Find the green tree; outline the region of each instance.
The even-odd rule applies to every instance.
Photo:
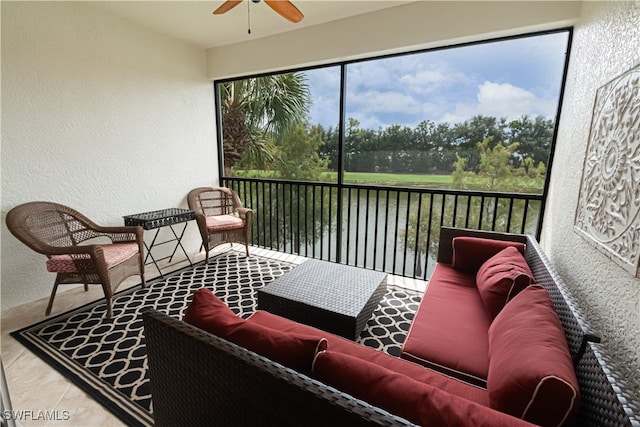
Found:
[[[221,83],[219,87],[221,100],[221,109],[225,175],[231,176],[231,168],[242,159],[245,165],[254,165],[261,166],[273,160],[273,149],[272,138],[279,138],[284,136],[299,123],[307,120],[310,104],[310,94],[305,73],[285,73],[254,78],[244,79]]]
[[[524,208],[524,200],[510,200],[499,197],[470,196],[459,199],[457,211],[468,213],[468,216],[464,218],[466,226],[472,228],[510,232],[519,232],[523,222],[526,226],[526,220],[523,216]],[[500,144],[491,147],[491,138],[486,138],[481,142],[476,144],[479,155],[479,174],[488,178],[485,190],[490,191],[517,191],[528,190],[530,186],[524,186],[519,182],[514,182],[515,179],[521,179],[525,172],[523,164],[516,170],[513,166],[513,153],[518,149],[518,143],[513,143],[507,146]],[[453,175],[454,183],[458,182],[464,185],[464,179],[472,173],[465,170],[466,164],[464,159],[460,158],[454,165],[455,169]],[[446,214],[443,219],[444,225],[454,222],[453,213],[449,214],[450,206],[447,205],[444,210]],[[540,207],[530,203],[528,213],[533,216]],[[522,163],[528,165],[531,174],[536,173],[538,168],[531,165],[531,159]],[[524,180],[533,187],[541,180],[533,181],[529,178]],[[540,169],[544,173],[546,169],[542,163]]]
[[[508,128],[509,138],[510,142],[519,142],[518,155],[515,161],[523,160],[529,157],[533,159],[534,165],[541,162],[546,163],[549,157],[549,152],[554,130],[554,121],[540,116],[533,119],[526,115],[519,119],[511,121]]]
[[[465,181],[469,174],[466,170],[468,160],[465,158],[463,158],[456,154],[457,159],[454,163],[454,171],[452,172],[453,184],[453,188],[458,189],[468,189],[466,185]]]
[[[459,154],[468,159],[468,168],[475,172],[479,171],[479,152],[476,148],[478,142],[490,138],[490,148],[505,141],[507,124],[505,119],[479,115],[463,122],[455,124],[450,131],[449,137],[453,145],[455,145]]]
[[[278,243],[279,247],[291,246],[294,252],[301,253],[303,246],[318,239],[322,235],[321,218],[328,218],[331,208],[335,212],[335,201],[320,187],[285,182],[279,185],[263,187],[264,197],[258,207],[269,219],[270,226],[263,231],[265,240]],[[275,143],[275,177],[287,181],[307,181],[312,182],[321,181],[328,170],[328,159],[321,158],[319,154],[320,148],[323,144],[323,131],[320,126],[310,127],[303,123],[299,123],[289,133]]]
[[[304,181],[322,181],[322,174],[328,171],[328,160],[320,157],[319,152],[320,146],[323,145],[322,134],[321,128],[317,127],[308,129],[306,125],[300,123],[284,138],[278,143],[277,148],[278,165],[277,168],[278,175],[281,179]]]
[[[432,194],[423,194],[412,204],[409,214],[409,225],[406,232],[401,232],[401,241],[405,243],[407,248],[413,251],[416,255],[416,261],[414,267],[414,272],[415,276],[419,276],[423,274],[423,254],[428,256],[424,257],[427,261],[430,255],[435,257],[437,250],[437,245],[442,217],[441,212],[439,208],[444,201],[444,196]]]
[[[491,148],[490,145],[493,139],[492,137],[487,137],[481,142],[477,143],[477,147],[480,154],[479,170],[480,174],[489,178],[486,189],[490,191],[500,189],[505,189],[509,187],[511,178],[513,174],[513,167],[510,163],[511,157],[518,147],[520,143],[513,143],[508,146],[498,144]]]

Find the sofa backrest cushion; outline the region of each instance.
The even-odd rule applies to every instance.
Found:
[[[508,241],[471,237],[455,237],[452,242],[453,252],[452,266],[458,270],[466,273],[475,275],[482,264],[487,260],[499,252],[507,247],[513,246],[524,256],[525,244],[520,242]]]
[[[333,352],[337,352],[370,362],[390,370],[403,374],[420,382],[427,383],[435,387],[487,406],[489,406],[486,389],[470,385],[464,382],[436,372],[430,369],[425,369],[423,366],[387,353],[333,334],[326,334],[328,348]],[[296,322],[262,310],[258,310],[246,320],[259,323],[284,332],[306,334],[322,334],[322,332],[311,326]],[[487,334],[485,330],[485,339]]]
[[[526,288],[507,304],[497,316],[489,329],[489,368],[487,382],[490,406],[496,409],[541,426],[565,426],[571,424],[580,407],[580,398],[579,387],[561,323],[546,290],[540,286],[534,285]]]
[[[334,351],[324,351],[318,353],[314,361],[312,376],[321,381],[368,403],[386,410],[419,425],[448,426],[508,426],[529,425],[519,420],[458,396],[448,393],[429,384],[423,383],[405,375],[360,358]]]
[[[481,265],[476,275],[476,285],[484,306],[493,320],[509,301],[525,288],[533,283],[534,279],[533,275],[523,255],[514,247],[507,247],[490,258]]]
[[[312,363],[316,353],[327,348],[327,340],[320,336],[289,333],[282,332],[253,322],[249,322],[236,315],[230,308],[207,288],[201,288],[194,292],[192,301],[186,309],[184,315],[183,320],[188,323],[288,367],[305,374],[310,374]]]

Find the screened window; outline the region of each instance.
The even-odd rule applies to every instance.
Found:
[[[570,35],[569,29],[555,32],[497,40],[326,66],[217,82],[216,87],[220,103],[219,120],[224,176],[247,177],[319,182],[332,182],[520,192],[541,194],[545,185]]]
[[[222,183],[236,189],[247,206],[254,208],[252,243],[266,248],[426,279],[435,264],[440,228],[446,226],[538,235],[541,231],[558,114],[571,37],[571,29],[554,31],[349,62],[216,82],[219,105],[218,127]]]

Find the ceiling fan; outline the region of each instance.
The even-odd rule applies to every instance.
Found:
[[[300,22],[304,16],[296,6],[290,0],[265,0],[263,1],[277,13],[286,19],[294,23]],[[212,13],[215,15],[223,14],[230,10],[242,2],[242,0],[227,0]],[[254,3],[259,3],[261,0],[250,0]]]

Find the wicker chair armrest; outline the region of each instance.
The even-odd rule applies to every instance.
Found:
[[[47,256],[62,255],[68,255],[76,259],[86,259],[88,255],[93,265],[91,268],[97,270],[99,275],[104,274],[107,268],[107,264],[104,256],[104,252],[101,245],[77,245],[79,246],[63,247],[53,247],[51,252],[47,254]]]
[[[208,234],[206,220],[206,215],[204,215],[204,213],[196,211],[195,216],[196,222],[203,241],[207,239],[208,239]]]
[[[195,214],[195,218],[197,223],[199,227],[205,227],[206,229],[206,216],[204,213],[200,212],[196,212]]]
[[[50,246],[52,245],[41,244],[42,253],[48,256],[63,255],[76,255],[89,254],[96,262],[104,262],[104,257],[103,250],[100,244],[64,246]],[[137,243],[141,252],[143,249],[143,234],[142,227],[127,227],[133,229],[133,233],[129,232],[125,233],[104,233],[103,236],[110,237],[114,243]]]
[[[99,245],[78,245],[74,246],[63,246],[65,247],[49,246],[45,247],[46,251],[45,254],[49,256],[62,255],[77,255],[86,254],[91,255],[96,253],[96,249],[98,249]],[[102,251],[100,248],[100,254]]]
[[[114,242],[122,243],[127,242],[136,242],[140,239],[143,239],[143,229],[139,226],[98,226],[93,229],[101,236],[108,237]]]
[[[253,210],[250,208],[242,207],[238,207],[237,210],[238,213],[241,218],[244,218],[248,216],[246,215],[253,215]]]

